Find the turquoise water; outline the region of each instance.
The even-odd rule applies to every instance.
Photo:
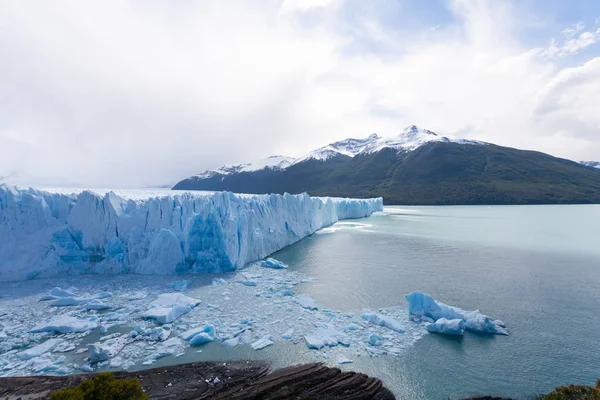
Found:
[[[296,269],[318,278],[318,282],[305,288],[323,306],[354,311],[366,306],[372,308],[406,304],[403,296],[414,290],[421,290],[448,304],[481,311],[508,324],[511,336],[482,336],[469,333],[460,339],[427,334],[402,356],[356,360],[352,367],[381,377],[400,399],[442,399],[478,394],[490,394],[519,397],[549,391],[558,385],[573,383],[592,384],[600,375],[600,320],[596,317],[600,307],[600,206],[500,206],[496,207],[390,207],[383,213],[356,222],[372,225],[363,228],[347,224],[345,229],[313,236],[274,255]]]
[[[455,399],[480,394],[522,397],[550,391],[556,386],[570,383],[591,384],[600,376],[600,321],[597,317],[600,301],[600,206],[488,206],[482,207],[388,207],[384,212],[365,219],[343,222],[279,251],[273,256],[289,264],[290,268],[318,278],[317,282],[297,287],[297,292],[307,292],[323,307],[355,313],[366,307],[406,306],[405,295],[413,290],[421,290],[446,303],[466,309],[477,309],[508,324],[510,336],[489,336],[467,333],[462,339],[427,334],[399,356],[369,357],[353,357],[354,363],[343,367],[380,377],[399,399]],[[231,350],[217,344],[207,345],[199,354],[194,350],[179,358],[166,358],[155,365],[201,360],[252,358],[267,359],[276,367],[316,360],[303,343],[276,342],[273,346],[257,352],[245,345]],[[325,360],[335,366],[335,360]]]

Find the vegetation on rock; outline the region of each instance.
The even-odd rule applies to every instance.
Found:
[[[51,395],[50,400],[149,400],[149,398],[144,392],[138,379],[117,379],[110,373],[101,373],[94,377],[83,382],[77,387],[63,389],[55,392]]]

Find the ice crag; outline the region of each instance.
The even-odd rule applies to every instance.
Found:
[[[90,191],[73,194],[52,193],[33,189],[18,189],[0,185],[0,281],[14,281],[77,274],[118,274],[127,273],[168,275],[182,273],[213,272],[231,271],[264,257],[342,219],[365,217],[383,208],[382,198],[358,200],[350,199],[313,198],[306,195],[269,195],[251,196],[222,192],[211,194],[191,193],[175,194],[142,199],[122,197],[112,192],[101,196]]]
[[[408,310],[414,319],[432,323],[426,327],[429,332],[456,335],[462,335],[465,329],[468,331],[504,335],[509,335],[505,323],[499,320],[494,320],[488,316],[480,313],[478,310],[472,311],[465,311],[456,307],[449,306],[434,299],[429,295],[418,291],[410,293],[406,297],[408,304]]]

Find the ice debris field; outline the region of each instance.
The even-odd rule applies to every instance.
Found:
[[[461,335],[468,331],[492,334],[507,334],[505,324],[475,311],[466,311],[438,302],[428,295],[416,291],[407,296],[408,309],[400,306],[351,312],[324,308],[303,291],[316,280],[293,270],[279,260],[263,257],[341,219],[365,217],[382,208],[381,200],[318,199],[303,195],[240,196],[229,193],[172,195],[159,198],[129,198],[112,193],[101,195],[91,192],[68,194],[13,189],[2,186],[0,190],[0,291],[0,376],[43,374],[67,374],[84,371],[139,368],[152,365],[160,359],[176,358],[195,353],[195,360],[202,359],[202,349],[216,345],[223,349],[245,348],[258,352],[279,342],[300,348],[311,358],[338,364],[350,364],[357,357],[394,357],[427,333]]]
[[[358,357],[398,356],[427,332],[457,334],[445,331],[459,325],[478,332],[506,334],[503,324],[475,311],[469,312],[437,302],[431,296],[418,292],[407,295],[409,309],[397,306],[374,310],[365,309],[355,313],[323,308],[301,290],[316,281],[272,258],[251,264],[240,271],[216,275],[187,275],[182,279],[165,276],[89,276],[58,278],[0,284],[0,376],[43,374],[66,374],[82,371],[125,369],[149,366],[164,357],[176,358],[191,352],[199,352],[208,344],[231,348],[242,346],[259,351],[279,341],[298,346],[312,359],[337,364],[348,364]],[[195,359],[203,359],[200,352]]]

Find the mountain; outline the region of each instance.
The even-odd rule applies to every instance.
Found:
[[[600,162],[598,161],[580,161],[580,164],[590,167],[595,168],[600,168]]]
[[[327,145],[297,159],[274,157],[256,163],[222,167],[182,180],[172,189],[226,190],[241,193],[296,193],[305,192],[317,196],[366,197],[383,197],[386,204],[540,204],[567,203],[600,203],[600,170],[568,160],[554,157],[540,152],[515,149],[478,141],[448,138],[415,126],[409,126],[398,137],[384,138],[374,134],[364,139],[348,139]]]

